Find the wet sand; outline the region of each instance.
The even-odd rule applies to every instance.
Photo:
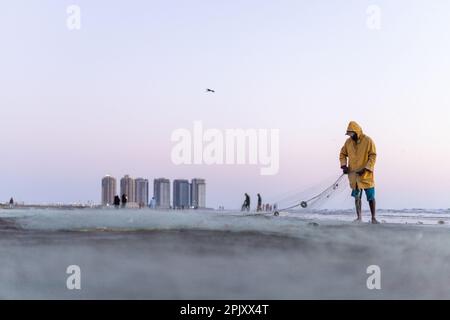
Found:
[[[447,228],[399,225],[386,225],[324,224],[318,221],[318,225],[307,223],[298,232],[295,237],[264,232],[194,230],[87,231],[60,231],[24,230],[14,224],[14,220],[2,219],[0,226],[0,298],[14,299],[18,298],[97,299],[352,299],[406,299],[450,298],[450,233]],[[66,267],[75,264],[81,267],[82,290],[67,290],[66,285]],[[374,264],[379,265],[382,273],[381,290],[368,290],[366,284],[366,267]]]

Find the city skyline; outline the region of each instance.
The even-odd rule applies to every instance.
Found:
[[[101,204],[105,206],[112,205],[113,205],[114,201],[114,197],[116,196],[116,185],[117,183],[115,178],[110,176],[111,175],[106,175],[102,180],[102,187]]]
[[[140,207],[148,206],[149,204],[149,183],[148,179],[140,178],[136,178],[135,181],[135,190],[136,194],[135,197],[135,201],[138,205]]]
[[[192,202],[191,197],[190,188],[190,184],[188,180],[186,179],[174,179],[173,182],[173,208],[178,209],[180,209],[189,208]]]
[[[119,194],[116,189],[117,179],[108,174],[101,179],[101,199],[100,204],[103,206],[113,206],[115,196],[121,198],[125,195],[127,198],[127,207],[149,207],[153,206],[157,209],[172,209],[207,208],[206,201],[206,183],[205,179],[199,178],[192,178],[191,182],[186,179],[174,179],[172,188],[173,196],[171,203],[171,196],[170,179],[164,178],[155,178],[153,181],[153,196],[151,202],[149,196],[149,180],[144,178],[134,178],[127,174],[120,178]]]
[[[171,205],[170,198],[170,180],[165,178],[156,178],[158,179],[154,179],[154,184],[153,195],[155,202],[155,208],[158,209],[169,209]]]
[[[127,175],[121,178],[120,183],[120,192],[119,196],[126,195],[128,198],[128,203],[132,204],[136,202],[136,195],[135,190],[136,192],[135,180],[127,174]]]
[[[204,179],[197,178],[193,178],[191,182],[190,193],[191,202],[191,206],[195,207],[196,208],[202,208],[206,207],[206,183]]]

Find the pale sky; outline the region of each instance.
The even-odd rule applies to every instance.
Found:
[[[148,178],[185,178],[202,177],[207,180],[207,206],[239,207],[244,191],[254,195],[259,192],[266,198],[285,191],[306,189],[340,173],[338,156],[348,122],[355,119],[376,143],[378,151],[376,170],[377,196],[379,208],[450,208],[450,4],[449,0],[347,1],[143,1],[32,1],[10,0],[0,4],[0,107],[1,113],[0,202],[11,198],[27,202],[100,202],[100,180],[107,173],[119,178],[126,174]],[[206,128],[280,129],[280,170],[276,176],[260,176],[258,166],[174,165],[171,160],[171,133],[178,128],[192,129],[194,120],[200,120]],[[66,7],[73,4],[81,7],[81,30],[68,30]],[[366,26],[368,5],[377,5],[381,10],[381,30],[371,30]],[[216,94],[205,94],[206,87],[215,88]]]

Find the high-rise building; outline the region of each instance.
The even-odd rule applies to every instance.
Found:
[[[140,178],[136,178],[138,179],[135,179],[135,196],[136,194],[135,202],[140,206],[147,206],[149,203],[149,183],[147,179]]]
[[[102,180],[102,195],[101,197],[102,205],[105,206],[113,205],[114,201],[114,198],[116,194],[116,179],[108,175],[106,175]]]
[[[186,209],[190,207],[190,194],[189,189],[190,185],[188,180],[181,179],[177,179],[173,181],[173,208],[176,209]]]
[[[134,179],[130,177],[128,176],[130,175],[125,175],[120,181],[120,197],[124,194],[126,194],[128,198],[128,203],[132,203],[136,202],[135,185]]]
[[[170,207],[170,180],[164,178],[154,179],[154,192],[155,204],[157,209],[169,209]]]
[[[190,191],[191,199],[191,206],[195,208],[205,208],[206,206],[206,184],[204,179],[194,178],[196,179],[192,179],[191,186],[191,193]]]

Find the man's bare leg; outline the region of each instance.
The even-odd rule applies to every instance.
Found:
[[[376,201],[374,200],[370,200],[372,201],[369,201],[370,211],[371,211],[372,223],[374,224],[376,224],[380,223],[376,220]]]
[[[357,215],[357,219],[353,221],[357,222],[361,222],[362,220],[361,215],[362,207],[362,203],[361,198],[357,197],[356,196],[355,203],[356,211]]]

